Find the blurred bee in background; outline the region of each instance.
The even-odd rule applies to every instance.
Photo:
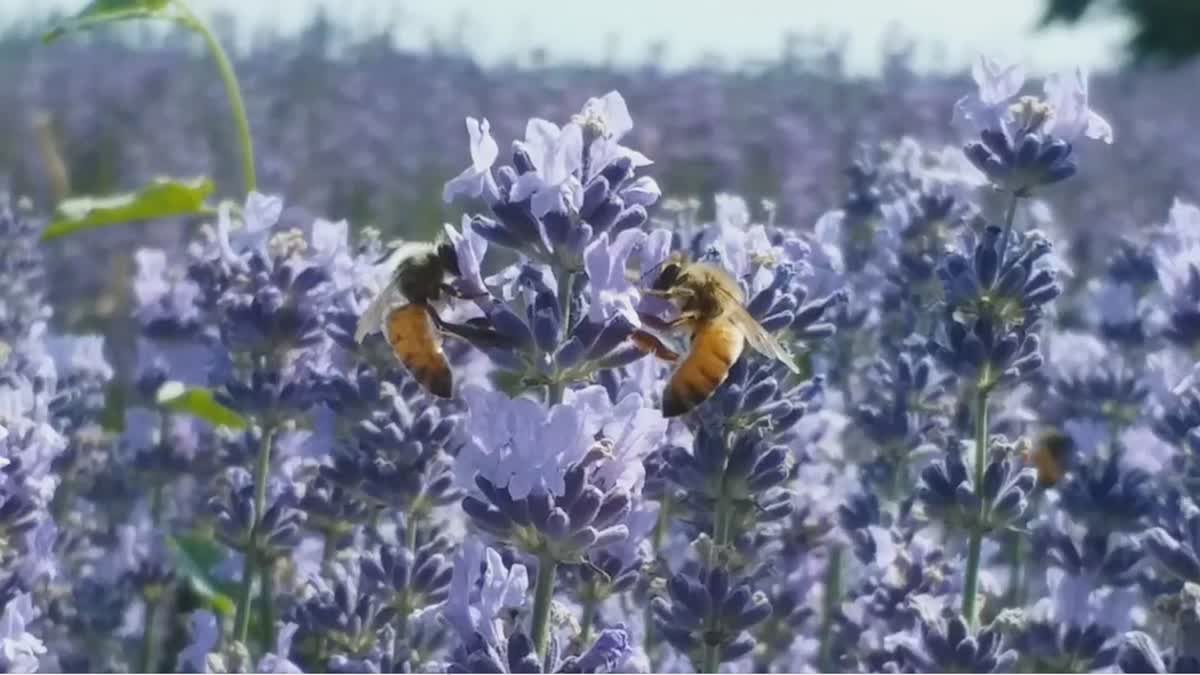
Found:
[[[1037,470],[1039,486],[1046,487],[1054,486],[1062,480],[1069,470],[1075,447],[1074,441],[1067,434],[1054,430],[1040,433],[1023,453],[1025,461]]]
[[[441,319],[433,304],[447,297],[465,298],[449,282],[460,274],[455,250],[450,242],[440,238],[436,243],[405,243],[397,246],[389,258],[398,260],[391,281],[371,301],[357,323],[355,338],[360,345],[366,336],[376,331],[382,331],[396,357],[425,389],[437,396],[449,399],[453,390],[453,377],[442,344],[442,332],[460,335],[479,332],[483,329],[450,323]]]
[[[707,399],[725,380],[731,367],[741,355],[747,342],[760,353],[783,362],[791,370],[798,373],[799,369],[787,350],[745,310],[743,292],[735,279],[717,265],[700,262],[688,263],[674,255],[662,267],[647,294],[670,300],[679,310],[678,316],[662,326],[669,330],[684,329],[690,331],[690,348],[669,380],[663,394],[662,410],[664,417],[675,417],[688,412]],[[680,358],[654,336],[644,331],[637,331],[631,340],[643,350],[673,363]]]

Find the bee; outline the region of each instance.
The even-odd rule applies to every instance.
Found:
[[[450,242],[441,239],[434,243],[407,243],[399,246],[391,257],[399,259],[390,282],[369,304],[357,323],[355,338],[360,345],[366,336],[376,331],[382,331],[397,358],[430,393],[443,398],[452,396],[453,378],[442,344],[442,332],[451,326],[439,318],[433,304],[446,296],[462,297],[447,282],[460,274],[455,250]]]
[[[1065,476],[1070,467],[1070,463],[1075,450],[1074,441],[1066,434],[1054,430],[1041,433],[1034,441],[1031,447],[1024,451],[1024,460],[1037,470],[1039,486],[1050,487],[1061,481]]]
[[[647,294],[668,299],[679,308],[679,316],[663,325],[668,329],[690,330],[690,350],[681,360],[659,341],[643,331],[634,335],[634,343],[648,353],[654,353],[667,360],[680,362],[664,390],[662,408],[664,417],[674,417],[686,413],[707,399],[726,380],[729,370],[741,355],[747,342],[760,353],[783,362],[791,370],[798,373],[799,369],[787,350],[745,310],[743,292],[735,279],[718,266],[702,262],[687,263],[675,257],[664,264]]]

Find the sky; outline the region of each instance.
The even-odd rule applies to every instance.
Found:
[[[585,0],[188,0],[189,5],[203,15],[225,12],[239,17],[240,41],[250,40],[257,29],[268,28],[285,32],[302,27],[319,6],[337,12],[357,26],[393,25],[397,43],[417,47],[427,44],[432,34],[463,42],[481,62],[488,63],[529,54],[535,47],[544,49],[550,60],[642,62],[652,42],[664,43],[666,67],[686,65],[712,54],[730,64],[776,57],[787,33],[821,31],[846,38],[847,69],[858,74],[878,70],[882,45],[900,33],[917,42],[916,63],[930,70],[958,70],[980,52],[1023,60],[1032,70],[1048,70],[1080,65],[1096,70],[1115,62],[1126,27],[1119,19],[1104,17],[1071,29],[1034,31],[1043,0]],[[0,0],[0,22],[55,10],[73,13],[86,4],[84,0]]]

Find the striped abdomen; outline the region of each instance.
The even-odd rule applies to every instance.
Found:
[[[741,354],[746,341],[741,330],[726,318],[720,318],[697,326],[691,338],[691,346],[688,355],[673,374],[663,394],[663,417],[674,417],[687,412],[707,399],[726,378],[731,367]]]
[[[396,357],[427,390],[440,397],[449,398],[452,392],[452,375],[441,344],[441,338],[427,309],[422,304],[409,304],[393,310],[388,315],[386,325],[386,335]]]

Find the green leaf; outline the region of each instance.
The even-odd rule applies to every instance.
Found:
[[[43,35],[43,42],[49,44],[68,33],[85,30],[109,23],[138,19],[147,19],[162,15],[170,3],[169,0],[94,0],[77,14]]]
[[[232,616],[236,611],[236,605],[230,594],[223,588],[221,583],[212,577],[211,570],[221,562],[225,556],[222,547],[208,537],[197,534],[191,534],[167,538],[168,547],[175,559],[177,573],[186,580],[193,591],[205,600],[214,611],[226,616]]]
[[[155,181],[137,192],[108,196],[71,198],[59,203],[55,219],[42,234],[42,241],[51,240],[78,232],[123,223],[189,215],[211,214],[213,210],[204,200],[215,190],[211,179],[201,178],[184,181],[162,178]]]
[[[217,402],[211,390],[203,388],[186,388],[179,382],[172,381],[164,384],[157,393],[157,402],[164,407],[175,412],[187,414],[215,425],[238,429],[246,428],[246,421],[241,415]]]

